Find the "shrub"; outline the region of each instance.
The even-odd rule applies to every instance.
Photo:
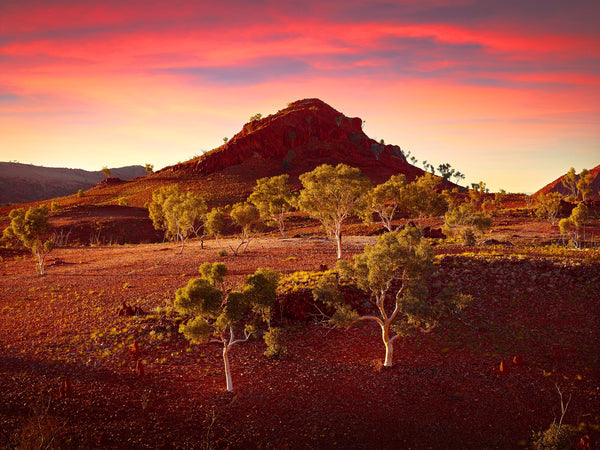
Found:
[[[264,355],[270,358],[277,358],[283,356],[287,353],[287,349],[283,342],[283,333],[281,328],[275,327],[269,329],[269,331],[264,334],[263,338],[267,347],[264,353]]]

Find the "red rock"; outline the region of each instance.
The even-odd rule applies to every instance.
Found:
[[[286,108],[274,114],[245,124],[242,130],[222,146],[206,153],[198,158],[163,169],[154,174],[159,177],[167,175],[184,176],[206,175],[240,165],[249,167],[238,169],[250,173],[257,178],[287,173],[294,177],[311,170],[324,163],[335,165],[342,163],[358,168],[375,182],[380,183],[387,180],[393,174],[404,173],[410,181],[423,174],[423,170],[409,164],[399,146],[380,143],[370,138],[362,131],[362,119],[347,117],[319,99],[304,99],[292,103]]]

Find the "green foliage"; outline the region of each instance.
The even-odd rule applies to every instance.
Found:
[[[576,200],[578,196],[577,181],[577,176],[574,168],[572,166],[569,171],[565,174],[560,183],[569,191],[569,199]]]
[[[591,192],[591,184],[594,179],[594,175],[588,172],[588,170],[584,168],[579,175],[577,182],[577,190],[580,197],[582,201],[586,201],[587,197]]]
[[[224,281],[224,278],[227,273],[227,266],[223,263],[214,263],[204,262],[199,268],[199,272],[203,278],[211,282],[215,286],[222,285]]]
[[[293,197],[288,182],[290,177],[286,174],[258,179],[253,191],[247,200],[254,205],[260,213],[261,218],[269,224],[277,224],[283,237],[285,237],[285,224],[284,222],[285,214],[292,209]]]
[[[226,290],[223,285],[223,279],[227,270],[223,263],[205,263],[200,268],[201,277],[189,281],[185,287],[177,290],[174,305],[175,312],[190,318],[180,326],[179,330],[187,339],[194,343],[215,342],[222,344],[228,390],[233,390],[229,365],[228,352],[233,345],[248,340],[260,322],[270,320],[270,311],[276,299],[276,292],[279,276],[276,272],[266,269],[258,269],[253,275],[249,276],[243,285],[237,290]],[[244,337],[236,339],[235,334],[242,327],[244,331]]]
[[[439,165],[437,169],[444,181],[449,181],[453,177],[457,179],[457,181],[465,178],[465,175],[453,168],[451,166],[449,163],[444,163]]]
[[[180,324],[179,328],[179,332],[183,334],[185,338],[194,344],[199,344],[204,343],[208,341],[211,335],[211,329],[210,325],[207,320],[200,316],[190,319],[186,324]]]
[[[561,207],[561,201],[562,197],[560,193],[554,192],[543,194],[539,194],[536,198],[536,206],[535,213],[537,217],[544,218],[548,220],[552,226],[556,225]]]
[[[411,183],[407,183],[404,175],[395,175],[385,182],[372,189],[366,197],[365,204],[362,214],[365,221],[370,221],[372,213],[376,213],[387,230],[392,231],[392,222],[397,215],[418,219],[429,217],[441,216],[447,211],[448,207],[446,196],[437,192],[441,179],[427,172],[426,174]]]
[[[535,450],[568,450],[573,448],[573,442],[574,431],[572,426],[567,425],[563,425],[553,422],[547,430],[540,432],[534,433],[532,437],[532,448]]]
[[[106,166],[104,166],[101,170],[104,175],[106,175],[107,178],[109,178],[111,177],[111,173],[110,169]]]
[[[311,290],[315,289],[319,281],[325,274],[332,273],[331,271],[326,272],[306,271],[296,271],[280,279],[278,288],[278,292],[282,294],[306,289]]]
[[[472,188],[469,192],[469,195],[473,204],[478,208],[483,204],[485,198],[485,194],[489,192],[485,182],[481,181],[477,183],[472,184]]]
[[[370,181],[358,169],[340,163],[335,167],[324,164],[311,171],[299,176],[303,188],[298,199],[298,208],[305,212],[310,216],[320,221],[323,227],[329,236],[335,237],[337,244],[337,257],[341,259],[341,240],[342,224],[346,218],[360,212],[361,201],[368,191],[371,185]]]
[[[199,315],[215,319],[219,313],[223,297],[223,292],[216,287],[213,280],[204,278],[196,278],[189,281],[186,287],[177,290],[174,305],[175,310],[181,314],[188,315]]]
[[[360,212],[366,222],[371,222],[372,213],[376,213],[384,226],[388,231],[392,231],[392,222],[396,214],[407,211],[408,197],[406,177],[403,174],[391,176],[387,181],[374,187],[365,198],[365,206]]]
[[[146,163],[145,166],[145,172],[148,174],[152,174],[154,170],[154,165],[152,164]]]
[[[225,226],[225,219],[223,211],[219,208],[215,208],[206,214],[205,225],[204,223],[205,231],[208,235],[216,236],[216,238],[221,235]]]
[[[589,214],[588,209],[584,203],[581,203],[572,210],[570,217],[559,220],[559,228],[561,235],[567,235],[570,239],[571,243],[575,248],[580,249],[581,247],[581,235]]]
[[[27,211],[23,208],[15,209],[9,212],[10,225],[4,230],[2,239],[5,240],[16,238],[37,257],[37,267],[42,276],[45,272],[44,266],[46,257],[54,247],[54,243],[50,235],[51,229],[49,222],[48,210],[45,205],[40,207],[30,207]]]
[[[60,210],[61,208],[61,207],[57,202],[53,201],[51,202],[50,211],[54,212]]]
[[[448,211],[445,215],[445,232],[451,235],[458,235],[465,245],[475,245],[477,236],[481,236],[490,229],[492,222],[491,216],[483,212],[479,212],[473,202],[471,203],[463,203]]]
[[[439,320],[446,315],[460,311],[469,303],[470,297],[457,294],[451,285],[436,291],[430,289],[430,279],[434,271],[434,254],[426,240],[422,239],[419,231],[413,227],[408,227],[400,232],[395,231],[379,236],[377,244],[365,247],[363,253],[354,256],[354,262],[338,261],[337,268],[340,278],[350,280],[368,296],[373,308],[373,315],[361,315],[345,302],[338,290],[339,283],[333,274],[322,277],[313,291],[314,298],[334,308],[335,312],[330,319],[331,324],[346,327],[363,320],[375,321],[381,328],[383,341],[386,347],[386,360],[384,365],[391,366],[392,346],[395,339],[416,329],[430,330],[437,326]]]
[[[275,327],[269,329],[263,336],[263,338],[267,347],[264,353],[265,356],[271,358],[277,358],[283,356],[287,353],[287,348],[284,343],[283,334],[284,334],[281,328]]]
[[[203,198],[191,191],[184,192],[178,185],[162,187],[153,193],[151,202],[148,207],[149,211],[149,215],[155,228],[165,230],[166,236],[172,238],[181,242],[181,252],[188,237],[193,233],[197,234],[197,230],[202,226],[204,217],[207,211],[207,205]]]
[[[251,122],[259,120],[262,118],[262,114],[260,113],[258,113],[250,117],[249,121]]]
[[[84,191],[81,189],[79,189],[77,193],[77,196],[80,198],[84,197],[85,195]]]
[[[252,204],[247,202],[245,203],[237,203],[231,208],[230,215],[231,219],[241,228],[241,241],[235,249],[231,246],[230,247],[236,257],[242,245],[245,245],[243,250],[246,250],[253,236],[256,226],[260,223],[261,219],[259,210]]]

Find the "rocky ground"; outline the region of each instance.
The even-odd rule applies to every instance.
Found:
[[[558,386],[565,400],[571,399],[563,422],[579,428],[572,442],[593,446],[599,442],[600,406],[600,309],[600,265],[594,252],[539,252],[499,247],[487,250],[438,247],[443,276],[475,300],[462,316],[448,321],[429,335],[419,334],[396,343],[394,368],[382,369],[383,348],[377,328],[367,324],[346,330],[330,329],[314,323],[284,323],[286,354],[278,359],[266,359],[262,340],[250,341],[233,349],[232,362],[235,393],[226,393],[220,347],[216,345],[190,345],[177,331],[177,320],[152,310],[171,304],[175,290],[197,275],[198,266],[205,261],[224,261],[230,269],[229,283],[239,282],[258,267],[271,267],[285,273],[301,270],[318,270],[321,265],[334,266],[334,244],[322,238],[266,239],[255,240],[242,256],[219,256],[216,242],[192,242],[180,256],[173,243],[55,249],[45,277],[36,276],[30,254],[4,251],[0,265],[0,425],[2,446],[45,437],[72,448],[451,448],[527,448],[533,432],[545,429],[562,414]],[[347,256],[362,249],[373,237],[347,238]],[[139,309],[137,316],[118,316],[123,302]]]

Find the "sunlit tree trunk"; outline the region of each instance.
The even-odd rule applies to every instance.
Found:
[[[390,324],[391,323],[387,322],[382,325],[382,339],[384,343],[385,347],[385,354],[384,367],[392,367],[393,363],[393,338],[391,340],[389,330]]]
[[[226,379],[226,383],[227,391],[231,392],[232,390],[233,392],[233,387],[229,359],[228,354],[230,345],[229,345],[225,343],[223,349],[223,356],[225,372]]]

